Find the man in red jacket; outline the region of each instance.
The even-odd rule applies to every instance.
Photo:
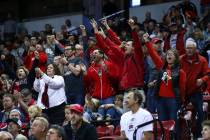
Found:
[[[92,58],[92,63],[90,67],[88,68],[87,72],[84,73],[85,75],[84,79],[86,84],[86,88],[91,90],[89,92],[93,98],[95,98],[99,100],[99,105],[110,104],[112,104],[114,100],[114,98],[113,96],[115,92],[113,87],[111,83],[112,79],[115,79],[116,75],[116,70],[115,65],[111,62],[107,60],[105,60],[103,55],[102,51],[95,49],[97,50],[94,50],[91,56]],[[101,108],[100,106],[98,111],[101,115],[100,119],[103,119],[105,116],[107,119],[111,117],[112,119],[114,116],[114,109],[112,108],[106,110],[106,113],[105,110]]]
[[[204,118],[203,111],[203,99],[202,94],[204,86],[207,84],[209,77],[207,74],[208,74],[208,65],[207,60],[196,52],[196,46],[197,46],[195,42],[192,38],[188,38],[186,41],[186,54],[182,55],[180,58],[180,60],[181,68],[185,71],[186,75],[186,92],[187,100],[191,102],[193,105],[198,115],[197,124],[197,130],[195,135],[193,135],[197,138],[201,136],[201,131],[202,129],[201,124]]]

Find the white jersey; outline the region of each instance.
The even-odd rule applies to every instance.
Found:
[[[124,113],[121,117],[120,125],[121,127],[121,131],[124,131],[126,136],[129,140],[133,140],[133,134],[136,127],[137,126],[139,125],[150,121],[153,120],[151,113],[144,109],[140,108],[139,109],[136,113],[133,114],[131,111]],[[152,123],[138,129],[137,131],[136,138],[137,140],[141,140],[143,137],[143,132],[149,131],[153,131],[153,125]]]

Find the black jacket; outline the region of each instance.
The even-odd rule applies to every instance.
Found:
[[[94,126],[88,123],[83,121],[81,126],[76,132],[75,140],[98,140],[98,138],[96,130]],[[68,140],[74,140],[72,136],[73,131],[70,123],[68,124],[65,126],[64,125],[64,129],[66,133],[66,135]]]

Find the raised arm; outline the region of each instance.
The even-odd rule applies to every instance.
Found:
[[[95,20],[93,18],[90,22],[94,30],[95,36],[98,43],[99,44],[98,47],[100,47],[101,50],[107,55],[107,54],[109,50],[108,46],[106,45],[102,37],[99,33],[98,26]],[[106,36],[102,36],[105,37],[106,39]]]
[[[140,62],[139,63],[143,65],[144,63],[144,56],[141,44],[141,42],[136,31],[134,30],[135,28],[135,23],[133,19],[129,19],[128,22],[129,25],[132,31],[131,35],[132,35],[133,42],[134,52],[134,57],[139,59],[136,59]]]
[[[121,45],[122,42],[121,41],[117,35],[109,26],[106,19],[104,19],[104,21],[103,19],[101,23],[106,27],[108,33],[108,37],[117,45]]]
[[[148,52],[152,59],[152,60],[156,66],[156,69],[160,70],[160,68],[161,70],[163,66],[163,62],[161,58],[158,54],[153,47],[151,42],[150,42],[148,38],[150,36],[148,34],[144,34],[143,37],[145,44],[147,48]]]

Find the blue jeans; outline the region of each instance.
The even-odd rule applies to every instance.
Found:
[[[147,94],[146,98],[147,96],[147,100],[146,104],[147,102],[147,107],[148,111],[152,112],[150,113],[155,113],[157,108],[157,98],[155,96],[155,88],[148,88]]]
[[[179,108],[177,102],[175,98],[169,98],[159,97],[157,103],[158,118],[162,121],[167,120],[177,120],[177,112]]]
[[[179,120],[177,118],[177,113],[179,108],[179,104],[177,102],[176,98],[169,98],[159,97],[157,101],[157,107],[158,117],[161,121],[170,120],[174,120],[176,125],[175,126],[176,137],[178,140],[180,136],[179,129]]]
[[[115,113],[115,109],[113,108],[103,109],[105,108],[99,108],[98,111],[98,113],[102,115],[102,117],[105,117],[106,115],[110,115],[112,119],[114,117]],[[108,97],[110,98],[102,99],[99,101],[99,105],[109,104],[113,104],[114,102],[114,97]]]
[[[193,135],[197,138],[201,136],[202,127],[201,125],[204,119],[203,104],[203,98],[202,93],[194,93],[196,94],[191,94],[193,95],[189,96],[189,100],[192,104],[195,109],[195,110],[197,114],[197,118],[196,127],[197,127],[196,134]]]
[[[85,99],[84,95],[82,94],[69,94],[71,95],[66,94],[67,98],[67,104],[77,104],[84,105]]]

